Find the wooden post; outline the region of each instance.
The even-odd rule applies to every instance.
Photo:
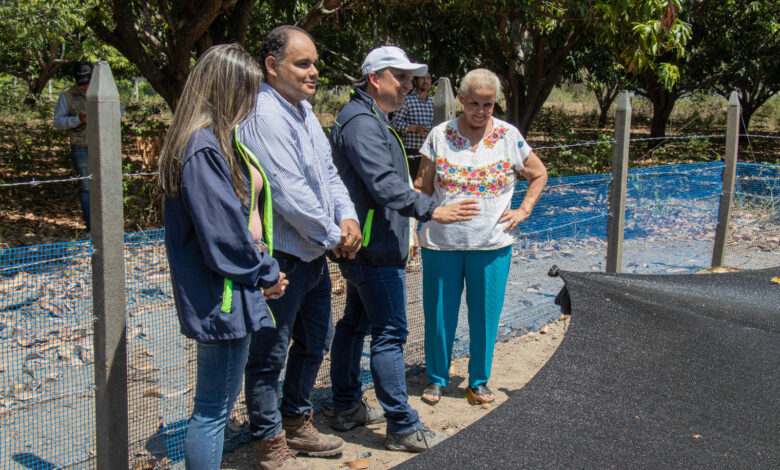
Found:
[[[722,176],[722,194],[720,200],[718,219],[713,250],[711,266],[723,266],[725,247],[728,234],[728,228],[733,201],[739,138],[739,128],[740,104],[737,91],[733,91],[730,96],[728,106],[725,157],[725,165]]]
[[[622,250],[624,230],[625,205],[631,122],[631,109],[630,95],[628,91],[622,91],[618,98],[615,120],[615,142],[613,150],[612,171],[612,180],[610,188],[608,216],[606,272],[615,273],[622,272]]]
[[[91,231],[94,250],[92,261],[93,287],[96,430],[97,469],[129,469],[128,442],[128,419],[125,292],[124,236],[119,94],[108,64],[101,61],[95,65],[87,94],[87,131],[90,172],[92,176],[90,184]]]
[[[439,78],[435,97],[434,98],[434,116],[433,125],[435,126],[442,122],[450,120],[455,117],[455,99],[450,82],[449,78],[445,77]]]
[[[139,79],[138,77],[134,77],[133,83],[134,89],[134,101],[138,102],[139,98]]]

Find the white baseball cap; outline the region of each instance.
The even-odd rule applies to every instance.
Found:
[[[406,71],[411,71],[414,76],[424,76],[429,68],[426,64],[414,63],[410,62],[406,54],[401,48],[393,46],[383,46],[374,49],[367,55],[361,67],[361,71],[364,76],[370,73],[390,67]]]

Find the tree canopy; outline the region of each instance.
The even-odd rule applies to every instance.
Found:
[[[3,0],[0,4],[0,18],[4,24],[0,31],[0,71],[21,79],[28,84],[28,100],[35,100],[48,82],[60,68],[80,58],[83,52],[83,44],[87,37],[85,33],[84,16],[90,5],[90,1],[74,0],[62,0],[55,3],[45,0]]]
[[[178,0],[61,0],[55,5],[43,0],[0,0],[0,16],[5,20],[0,35],[0,71],[26,80],[32,97],[39,93],[53,74],[65,64],[83,57],[108,59],[113,68],[138,71],[173,109],[193,63],[207,48],[217,43],[240,42],[251,52],[256,52],[266,32],[281,24],[296,24],[312,32],[320,53],[321,76],[325,84],[346,84],[356,79],[365,53],[381,44],[401,45],[413,59],[427,62],[434,75],[458,79],[469,69],[486,66],[501,77],[507,106],[506,118],[527,133],[553,88],[567,77],[582,77],[598,96],[602,122],[619,87],[631,86],[654,103],[653,134],[661,136],[676,99],[693,90],[708,89],[727,96],[733,88],[740,91],[745,124],[755,110],[780,89],[779,3],[750,0],[697,1],[663,0],[499,0],[216,0],[208,2],[186,2]]]

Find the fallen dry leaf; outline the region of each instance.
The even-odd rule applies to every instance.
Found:
[[[700,439],[703,437],[700,435],[696,434],[692,436],[694,437],[692,438],[696,439]]]
[[[166,457],[161,459],[151,458],[133,463],[131,467],[132,470],[157,470],[171,467],[170,466],[170,460]]]
[[[780,277],[773,277],[772,279],[771,277],[771,282],[778,284],[780,284]]]
[[[371,452],[366,451],[358,454],[356,459],[349,461],[342,462],[340,465],[341,468],[358,469],[368,469],[370,466],[370,460]]]
[[[180,396],[188,393],[192,388],[184,388],[182,389],[171,392],[161,392],[157,390],[153,389],[148,391],[144,393],[143,397],[168,398],[172,398]]]

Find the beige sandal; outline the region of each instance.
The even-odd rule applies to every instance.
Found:
[[[436,405],[440,401],[442,393],[443,387],[437,384],[429,384],[424,390],[421,397],[422,401],[430,405]],[[425,397],[426,395],[434,397],[434,399],[430,399]]]

